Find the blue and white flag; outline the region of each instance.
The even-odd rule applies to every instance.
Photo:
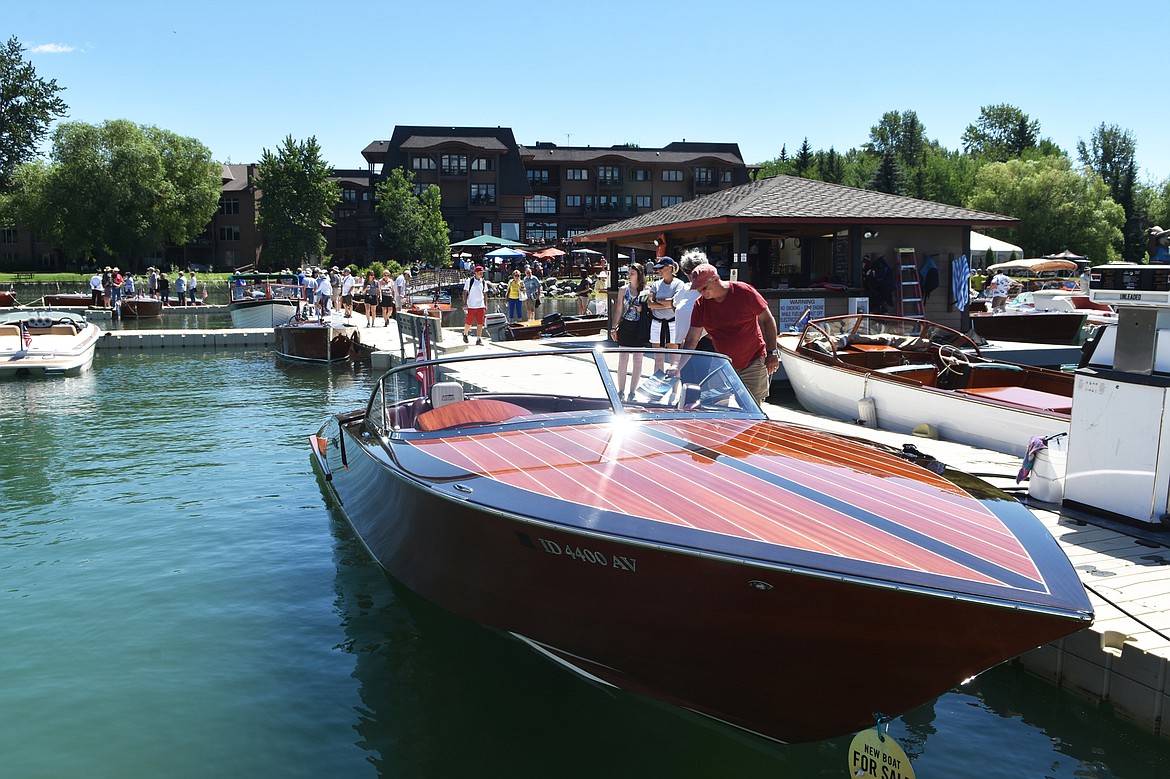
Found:
[[[803,332],[804,328],[808,325],[811,320],[812,311],[811,307],[806,307],[801,315],[793,324],[790,329],[791,331],[798,332]]]
[[[965,311],[969,303],[970,264],[966,255],[962,255],[951,262],[952,278],[952,293],[957,308],[961,311]]]

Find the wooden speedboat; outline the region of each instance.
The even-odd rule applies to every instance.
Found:
[[[579,337],[595,335],[607,329],[608,317],[603,315],[563,316],[557,312],[545,316],[540,321],[530,320],[508,324],[502,331],[503,338],[507,340],[528,340],[546,336],[568,336]]]
[[[370,350],[362,347],[359,328],[351,326],[309,321],[299,322],[294,320],[274,328],[276,339],[276,351],[280,356],[288,359],[328,363],[369,358]]]
[[[298,282],[296,276],[285,274],[270,274],[255,273],[232,275],[229,280],[229,311],[234,328],[272,328],[287,323],[296,315],[305,301],[305,290]]]
[[[17,305],[17,299],[14,291],[10,290],[0,290],[0,308],[5,307],[12,307]]]
[[[925,320],[862,314],[811,320],[801,334],[783,334],[779,340],[784,371],[801,405],[811,412],[840,419],[863,420],[872,409],[878,428],[909,433],[922,424],[930,424],[941,438],[1022,456],[1031,436],[1049,436],[1069,431],[1074,375],[1057,371],[987,359],[968,336]]]
[[[76,293],[62,293],[48,294],[44,296],[44,304],[50,308],[65,307],[89,307],[93,299],[91,294],[78,292]]]
[[[723,356],[692,351],[675,386],[623,402],[613,379],[620,350],[569,348],[406,363],[378,378],[366,408],[330,417],[311,440],[314,468],[368,550],[390,575],[425,598],[468,618],[510,633],[541,653],[590,679],[684,707],[773,739],[810,742],[874,725],[874,712],[900,715],[988,667],[1089,625],[1092,610],[1076,574],[1052,538],[1025,507],[976,479],[872,444],[772,422],[764,416]],[[675,361],[681,352],[648,351]]]
[[[1086,311],[1070,307],[1064,310],[1044,309],[1031,305],[1008,306],[1004,311],[978,310],[973,306],[970,312],[971,323],[976,333],[987,340],[1055,344],[1076,344],[1083,340],[1088,317]]]
[[[14,309],[0,314],[0,377],[31,376],[75,375],[88,370],[91,366],[97,341],[102,331],[83,316],[70,312],[50,309]]]
[[[134,319],[156,318],[162,316],[162,303],[161,299],[144,296],[137,296],[130,298],[123,298],[120,302],[120,314],[123,318]]]

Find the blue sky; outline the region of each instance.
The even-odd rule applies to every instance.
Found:
[[[338,168],[365,167],[360,152],[370,141],[389,138],[395,124],[511,126],[519,142],[604,146],[630,142],[653,148],[675,140],[737,142],[748,164],[772,159],[785,144],[791,154],[807,136],[814,149],[859,147],[886,110],[915,110],[931,138],[954,150],[983,105],[1012,103],[1041,124],[1041,133],[1072,153],[1102,122],[1128,130],[1136,137],[1139,177],[1150,184],[1170,178],[1170,95],[1165,91],[1166,5],[1144,1],[1125,3],[984,0],[978,3],[731,0],[715,3],[595,0],[585,3],[461,0],[391,1],[183,3],[41,0],[5,4],[0,37],[17,36],[40,75],[65,87],[70,120],[98,123],[118,117],[198,138],[221,162],[250,163],[291,135],[298,140],[316,135],[328,162]]]

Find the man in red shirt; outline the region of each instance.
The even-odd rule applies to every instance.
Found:
[[[777,324],[766,302],[755,288],[745,283],[720,280],[715,266],[702,264],[693,269],[690,276],[690,288],[700,293],[700,298],[695,302],[688,331],[682,345],[682,349],[694,349],[705,331],[710,337],[715,350],[729,357],[733,367],[755,399],[762,403],[769,393],[771,375],[779,368],[779,351],[777,347]]]

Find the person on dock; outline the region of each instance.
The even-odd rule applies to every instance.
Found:
[[[119,305],[123,295],[124,279],[118,267],[113,267],[111,274],[111,288],[110,307],[115,308]]]
[[[102,303],[103,307],[109,308],[111,304],[112,290],[111,292],[112,282],[112,268],[109,266],[105,266],[102,276],[102,288],[103,292]]]
[[[128,271],[124,278],[123,291],[123,298],[134,298],[137,294],[135,280],[131,272]]]
[[[324,322],[330,315],[333,292],[329,275],[322,270],[318,268],[315,290],[315,305],[318,322]]]
[[[394,299],[395,304],[398,310],[404,310],[410,307],[410,299],[408,285],[412,275],[412,271],[407,267],[395,278],[393,287]]]
[[[186,279],[183,271],[179,271],[177,278],[175,280],[175,288],[177,299],[177,304],[184,307],[187,305],[186,290]]]
[[[523,317],[522,296],[523,286],[521,282],[521,275],[519,269],[513,271],[508,284],[506,297],[507,301],[507,316],[509,321],[514,322],[520,321]]]
[[[589,299],[593,291],[593,281],[587,272],[583,271],[581,279],[577,285],[575,291],[577,298],[578,315],[584,315],[588,313]]]
[[[374,327],[376,319],[378,306],[380,302],[380,283],[372,270],[366,272],[364,284],[362,288],[364,309],[367,321],[365,327]]]
[[[352,307],[354,291],[357,281],[352,274],[348,265],[343,271],[340,280],[340,299],[344,312],[344,319],[348,321],[352,316]]]
[[[679,348],[679,340],[676,328],[675,299],[678,294],[683,291],[683,282],[675,276],[676,263],[674,259],[668,256],[663,256],[652,266],[661,277],[651,285],[648,307],[651,313],[650,342],[652,346],[674,349]],[[656,374],[664,370],[665,356],[660,353],[655,355],[654,366]]]
[[[158,290],[159,270],[153,266],[148,267],[148,291],[151,298],[158,298]]]
[[[541,281],[534,274],[532,266],[525,266],[525,274],[522,280],[523,288],[527,299],[524,301],[528,320],[535,320],[539,317],[537,313],[540,303]]]
[[[91,295],[91,306],[96,308],[102,306],[103,296],[102,273],[96,270],[91,278],[89,283]]]
[[[620,292],[621,305],[617,307],[618,317],[609,335],[621,346],[634,348],[648,346],[648,312],[644,309],[650,292],[645,282],[643,265],[631,262],[627,274],[627,282]],[[618,356],[617,381],[619,396],[630,402],[634,400],[636,391],[641,381],[643,355],[640,351],[633,354],[623,352]],[[630,378],[629,391],[626,395],[627,372]],[[632,363],[628,372],[627,363]]]
[[[340,308],[341,286],[342,277],[338,267],[333,265],[328,276],[332,291],[332,310],[337,310]]]
[[[188,275],[187,286],[188,297],[190,305],[193,306],[197,305],[197,291],[198,283],[195,271],[191,270]]]
[[[755,288],[743,282],[721,280],[715,267],[709,264],[701,264],[693,269],[690,277],[691,289],[700,293],[700,298],[695,302],[683,348],[694,349],[705,332],[710,336],[714,349],[730,358],[732,366],[754,398],[762,403],[769,393],[771,375],[778,370],[780,361],[775,320],[766,302]],[[667,375],[678,375],[686,361],[685,355],[678,365],[667,371]]]
[[[476,345],[482,345],[482,331],[486,324],[486,283],[484,279],[485,268],[481,265],[474,267],[473,276],[464,281],[464,300],[465,322],[462,335],[464,343],[468,343],[470,326],[474,324],[476,328]]]
[[[391,276],[389,270],[384,270],[380,285],[380,314],[383,319],[383,327],[388,327],[390,319],[395,316],[397,312],[396,297],[396,282]]]
[[[158,279],[158,294],[163,306],[169,305],[170,286],[170,282],[167,276],[166,272],[160,272]]]

